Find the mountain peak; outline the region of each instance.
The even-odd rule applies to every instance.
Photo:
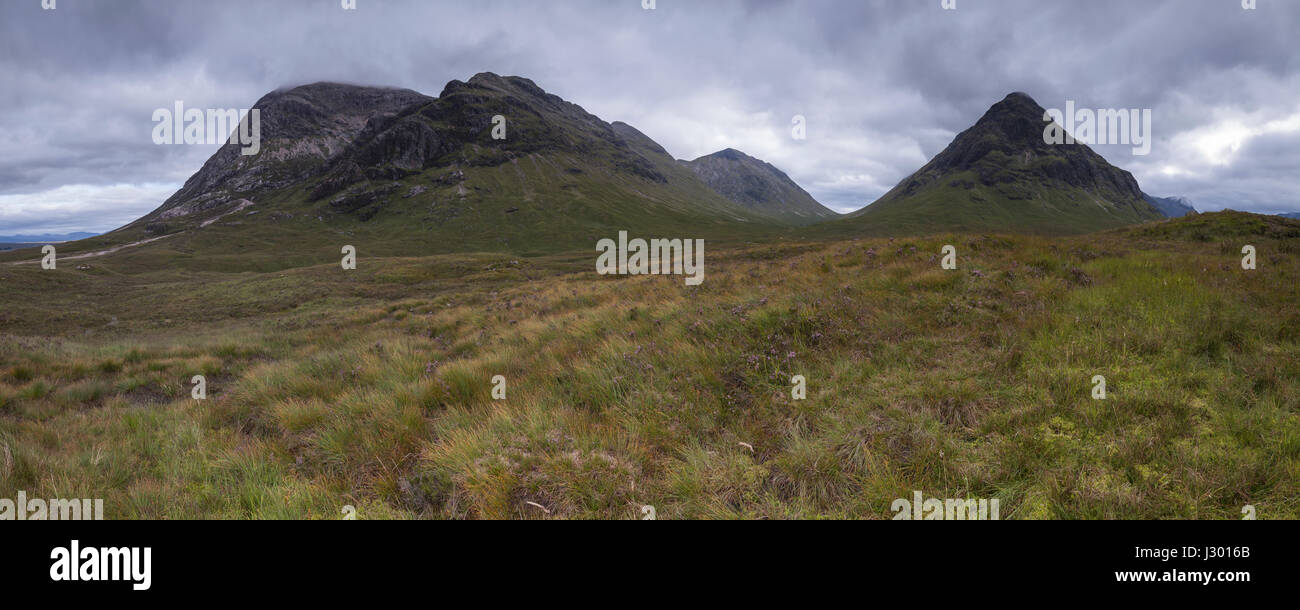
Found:
[[[836,216],[834,212],[819,203],[780,170],[770,164],[733,148],[726,149],[682,163],[688,166],[711,188],[728,199],[749,209],[773,215],[797,224],[807,224]]]
[[[362,85],[325,81],[277,89],[262,97],[253,107],[263,108],[285,100],[293,100],[321,106],[325,111],[344,110],[365,113],[373,112],[375,104],[386,107],[411,103],[428,97],[412,90],[400,88]]]
[[[537,97],[543,97],[548,94],[530,79],[517,76],[503,76],[490,72],[480,72],[471,77],[467,82],[470,85],[503,91],[521,91]]]
[[[494,83],[504,81],[503,77],[495,73],[487,71],[474,74],[468,81],[470,83],[476,84],[489,83]]]
[[[370,86],[351,83],[347,83],[335,81],[316,81],[316,82],[298,85],[281,87],[276,89],[275,92],[286,93],[304,93],[330,91],[372,89],[395,89],[391,87]]]
[[[920,230],[1026,230],[1043,233],[1078,233],[1159,218],[1161,214],[1146,200],[1131,173],[1115,167],[1082,143],[1050,144],[1044,138],[1046,112],[1030,95],[1015,91],[991,106],[973,126],[959,134],[946,148],[884,196],[854,216],[908,225]],[[1012,219],[1009,224],[998,219]]]
[[[753,158],[739,150],[732,148],[725,148],[725,149],[706,155],[705,155],[691,162],[697,162],[703,159],[723,159],[731,161],[740,161]]]
[[[1044,124],[1043,120],[1046,110],[1027,94],[1022,92],[1014,92],[1007,95],[1000,101],[990,107],[972,129],[978,129],[982,127],[995,129],[1017,141],[1035,139],[1041,141]]]

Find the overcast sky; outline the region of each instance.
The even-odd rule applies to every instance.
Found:
[[[322,80],[404,87],[437,96],[447,81],[486,71],[521,76],[605,119],[630,123],[686,160],[731,146],[775,164],[824,204],[844,212],[867,205],[928,160],[1010,91],[1026,91],[1045,107],[1152,108],[1154,144],[1149,155],[1136,157],[1129,146],[1094,147],[1114,164],[1133,172],[1145,191],[1156,196],[1187,196],[1203,211],[1230,208],[1264,212],[1300,211],[1300,1],[1259,0],[1256,10],[1243,10],[1241,0],[956,0],[956,10],[944,10],[940,0],[657,0],[654,10],[642,9],[642,0],[445,1],[356,0],[357,10],[343,10],[340,0],[56,0],[55,10],[42,10],[41,0],[0,0],[0,234],[111,230],[155,208],[217,149],[210,146],[159,146],[152,143],[152,112],[180,100],[195,108],[247,108],[270,89]],[[791,138],[791,118],[806,116],[807,139]]]

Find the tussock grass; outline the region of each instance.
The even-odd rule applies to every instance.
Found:
[[[1260,518],[1300,518],[1300,318],[1295,309],[1300,259],[1289,224],[1225,214],[1076,238],[954,236],[741,246],[710,250],[705,284],[687,288],[679,277],[599,277],[586,258],[525,259],[516,265],[470,256],[370,260],[343,285],[322,267],[208,277],[190,293],[133,275],[134,295],[99,306],[118,322],[83,316],[77,283],[34,289],[54,313],[42,319],[17,307],[0,325],[0,496],[104,497],[109,518],[340,518],[343,505],[356,506],[359,518],[641,518],[641,505],[654,505],[659,518],[890,518],[890,502],[920,489],[930,498],[1000,498],[1003,518],[1240,518],[1242,505],[1254,504]],[[1259,248],[1260,269],[1240,270],[1240,240]],[[297,295],[264,311],[249,289]],[[937,261],[944,243],[958,247],[959,270],[943,271]],[[208,400],[190,399],[191,376],[207,376]],[[807,378],[807,400],[791,400],[791,375]],[[1106,377],[1108,399],[1091,399],[1093,375]],[[6,288],[39,270],[3,269]],[[493,375],[506,376],[506,400],[491,397]],[[210,306],[186,311],[199,298]]]

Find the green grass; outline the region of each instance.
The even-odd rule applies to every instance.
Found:
[[[984,185],[973,170],[942,177],[939,182],[926,185],[910,195],[892,192],[859,213],[812,227],[809,232],[829,236],[866,235],[922,235],[943,232],[984,232],[1047,235],[1080,234],[1115,228],[1151,220],[1127,208],[1099,203],[1105,198],[1085,190],[1047,182],[1024,179],[1003,184]]]
[[[367,212],[364,222],[354,213],[338,213],[329,209],[328,200],[309,201],[306,187],[269,194],[251,208],[200,228],[205,216],[174,221],[166,236],[156,241],[118,251],[110,256],[75,259],[79,255],[156,237],[135,225],[106,235],[58,246],[59,267],[83,275],[121,282],[121,275],[135,275],[161,269],[173,270],[178,282],[188,282],[193,272],[262,273],[325,264],[339,265],[343,245],[353,245],[362,259],[462,253],[498,253],[515,258],[594,251],[598,239],[617,236],[619,230],[632,231],[633,237],[706,238],[712,242],[736,244],[788,234],[790,229],[749,216],[742,218],[703,212],[691,202],[719,195],[700,192],[690,183],[663,185],[647,181],[613,180],[604,175],[600,165],[564,156],[538,154],[496,167],[465,167],[467,192],[463,198],[454,186],[440,186],[429,181],[438,170],[392,182],[394,192]],[[39,248],[0,253],[0,263],[40,260]],[[430,189],[409,199],[403,196],[418,185]],[[581,175],[566,174],[564,167],[587,167]],[[390,182],[374,184],[387,189]]]
[[[654,505],[659,518],[891,518],[890,502],[920,489],[929,498],[999,498],[1002,518],[1238,518],[1249,503],[1262,519],[1300,518],[1300,329],[1294,290],[1300,277],[1294,222],[1225,213],[1074,238],[951,236],[726,245],[708,250],[706,282],[687,288],[679,277],[600,277],[586,252],[537,257],[485,253],[363,259],[358,271],[342,272],[335,261],[263,273],[140,271],[129,257],[105,256],[95,272],[0,265],[4,307],[0,326],[0,457],[0,496],[103,497],[107,518],[340,518],[343,505],[357,506],[359,518],[641,518],[641,505]],[[1240,269],[1242,243],[1258,248],[1259,269]],[[208,400],[190,399],[190,377],[207,375]],[[959,269],[939,269],[942,245],[958,248]],[[790,399],[790,376],[807,377],[807,400]],[[1108,399],[1091,399],[1093,375],[1106,376]],[[493,375],[507,377],[507,399],[491,398]]]

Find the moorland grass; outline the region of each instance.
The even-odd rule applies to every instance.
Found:
[[[705,284],[688,288],[679,276],[603,277],[592,272],[593,253],[522,259],[493,254],[363,259],[355,273],[325,265],[259,273],[128,273],[106,256],[90,271],[0,267],[5,292],[0,341],[0,496],[103,497],[108,518],[340,518],[343,505],[356,506],[358,518],[640,518],[642,505],[654,505],[658,518],[890,518],[890,502],[920,489],[929,498],[999,498],[1002,518],[1240,518],[1247,503],[1264,519],[1300,518],[1300,370],[1297,223],[1226,213],[1072,238],[963,235],[744,245],[709,250]],[[1240,269],[1241,244],[1258,247],[1259,269]],[[957,246],[959,269],[939,269],[943,244]],[[208,400],[190,399],[190,377],[207,376]],[[791,376],[807,379],[807,400],[791,400]],[[1106,376],[1107,400],[1092,399],[1093,375]],[[492,399],[492,376],[506,377],[506,400]]]

